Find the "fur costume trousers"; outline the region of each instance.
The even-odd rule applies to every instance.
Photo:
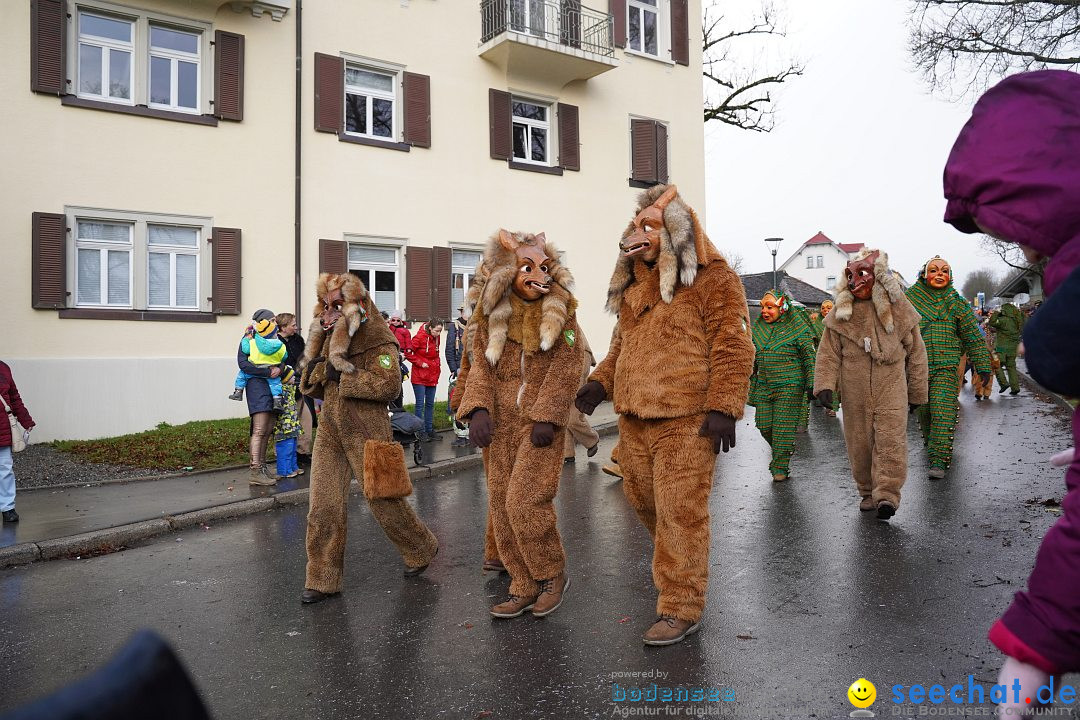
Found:
[[[951,464],[955,429],[959,409],[958,405],[959,379],[954,368],[947,366],[930,371],[928,404],[919,407],[917,415],[927,449],[929,466],[945,469]]]
[[[657,613],[696,623],[701,617],[705,604],[709,563],[710,527],[709,500],[716,457],[709,439],[698,435],[705,414],[669,419],[644,419],[625,414],[619,416],[619,465],[624,477],[623,488],[628,501],[654,540],[652,569],[654,583],[658,590]]]

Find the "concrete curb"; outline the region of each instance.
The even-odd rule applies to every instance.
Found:
[[[1029,389],[1048,396],[1058,405],[1071,413],[1076,409],[1069,403],[1063,397],[1052,391],[1048,390],[1039,384],[1026,372],[1018,369],[1017,371],[1023,383],[1029,386]]]
[[[251,515],[281,507],[290,507],[306,504],[309,499],[309,488],[301,488],[267,497],[242,500],[152,520],[142,521],[65,537],[0,547],[0,569],[39,561],[117,551],[137,542],[170,532],[188,529],[216,521]],[[416,480],[440,477],[455,471],[481,466],[483,462],[482,454],[478,453],[410,469],[410,479]],[[609,422],[594,428],[602,438],[618,433],[617,422]],[[363,490],[354,483],[351,492],[355,495]]]

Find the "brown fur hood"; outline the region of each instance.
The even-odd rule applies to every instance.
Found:
[[[875,282],[872,291],[872,300],[878,317],[887,333],[892,334],[896,328],[897,318],[894,317],[894,306],[905,304],[910,305],[900,283],[889,268],[888,257],[885,252],[869,248],[864,248],[855,256],[854,260],[862,260],[876,251],[880,253],[874,265]],[[833,323],[851,320],[855,298],[845,282],[837,293],[834,310],[826,319],[826,323],[833,318]],[[910,328],[901,328],[901,335]]]
[[[475,310],[477,320],[488,324],[488,342],[484,355],[493,366],[501,357],[506,341],[513,309],[511,298],[513,281],[517,273],[517,255],[503,247],[499,239],[499,234],[495,233],[488,241],[482,264],[486,277],[481,280],[480,300]],[[558,251],[551,241],[544,240],[551,261],[549,273],[553,280],[550,292],[539,301],[541,308],[539,328],[540,350],[545,351],[552,349],[560,336],[574,306],[573,294],[574,280],[569,270],[560,263]],[[523,245],[536,244],[536,235],[514,231],[513,237]]]
[[[695,213],[680,197],[676,196],[663,211],[664,225],[661,229],[661,248],[658,260],[661,300],[670,303],[678,286],[692,286],[699,268],[721,257],[720,253],[710,242]],[[625,257],[620,250],[609,287],[606,308],[612,314],[618,313],[622,303],[623,293],[634,281],[634,259]],[[639,196],[634,216],[655,202],[671,186],[659,185],[643,191]],[[621,237],[625,240],[634,231],[632,220]]]
[[[321,273],[316,282],[316,300],[302,363],[304,367],[317,357],[326,356],[328,360],[339,372],[346,373],[353,372],[356,368],[348,359],[376,346],[388,343],[396,343],[396,339],[359,278],[349,273],[338,274]],[[328,342],[319,319],[323,310],[323,296],[339,287],[344,300],[342,316],[332,328]]]

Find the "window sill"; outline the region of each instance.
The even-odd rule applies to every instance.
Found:
[[[59,310],[59,319],[119,320],[133,321],[178,322],[215,323],[217,316],[210,312],[185,311],[141,310],[95,308],[68,308]]]
[[[507,162],[511,169],[522,170],[526,171],[559,176],[563,175],[563,168],[555,166],[538,165],[527,163],[517,162],[511,159]]]
[[[210,115],[201,115],[154,109],[139,105],[134,106],[86,99],[73,95],[62,95],[60,99],[62,105],[142,116],[208,126],[218,126],[218,119]]]
[[[652,181],[654,182],[636,180],[631,178],[629,181],[629,186],[633,188],[646,189],[665,184],[658,181]]]
[[[640,51],[634,50],[627,47],[623,49],[625,54],[636,58],[640,58],[653,61],[670,67],[675,67],[676,63],[672,60]]]
[[[338,133],[339,141],[369,146],[378,147],[405,152],[409,152],[412,149],[410,144],[363,137],[353,136],[342,131]]]

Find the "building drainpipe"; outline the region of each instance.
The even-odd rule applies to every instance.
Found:
[[[294,300],[295,314],[298,319],[303,317],[301,311],[301,221],[302,163],[301,134],[302,112],[301,105],[302,83],[302,0],[296,0],[295,75],[295,97],[294,101],[295,121],[294,156],[295,169],[294,186]]]

